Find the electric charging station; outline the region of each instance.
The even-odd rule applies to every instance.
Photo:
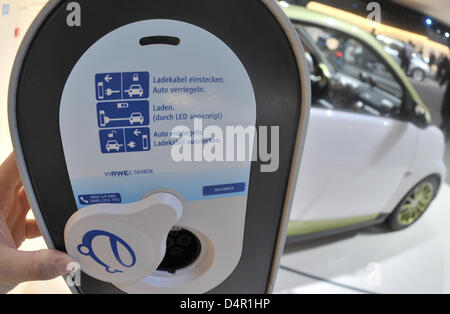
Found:
[[[77,1],[81,10],[81,26],[67,25],[69,1],[54,0],[48,4],[30,28],[17,57],[11,80],[9,103],[10,126],[16,157],[28,198],[48,246],[68,253],[80,262],[83,273],[80,286],[72,291],[83,293],[266,293],[271,291],[284,241],[309,115],[310,90],[307,66],[301,44],[295,31],[276,3],[271,0],[188,0],[119,0]],[[224,129],[228,126],[280,126],[279,169],[274,172],[260,172],[264,161],[214,162],[176,162],[171,156],[173,129],[182,124],[192,128],[192,117],[202,117],[203,127],[217,125]]]

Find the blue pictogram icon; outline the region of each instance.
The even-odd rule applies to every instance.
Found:
[[[119,237],[111,233],[106,231],[97,230],[93,230],[88,232],[83,236],[82,243],[77,248],[80,254],[86,256],[90,256],[95,262],[104,267],[107,272],[111,274],[119,273],[123,273],[123,270],[113,269],[99,258],[93,250],[92,244],[94,239],[100,236],[109,238],[110,243],[112,252],[115,258],[119,264],[126,268],[132,268],[136,263],[136,257],[135,253],[129,244]],[[120,255],[119,251],[118,244],[122,245],[128,252],[131,258],[131,263],[127,264],[125,263]]]
[[[140,101],[124,101],[114,102],[98,103],[97,106],[98,124],[100,128],[123,127],[138,126],[149,125],[149,102],[145,99]]]
[[[108,130],[102,130],[99,132],[101,149],[102,153],[107,154],[118,153],[122,153],[126,151],[124,133],[124,129],[110,129]]]
[[[96,74],[95,78],[96,90],[96,96],[97,100],[101,101],[108,100],[118,100],[122,99],[122,73],[104,73],[102,74]]]
[[[150,77],[149,72],[126,72],[122,74],[123,84],[123,99],[141,99],[149,97],[149,81]]]
[[[96,98],[100,101],[97,105],[97,119],[99,128],[109,129],[107,130],[101,130],[99,134],[102,153],[106,154],[130,152],[138,152],[149,151],[151,148],[149,128],[138,128],[150,125],[150,104],[147,99],[150,95],[150,72],[125,72],[123,73],[101,73],[95,75]],[[124,129],[122,128],[137,127],[134,129]]]
[[[129,129],[125,129],[126,149],[127,152],[136,152],[149,151],[151,150],[150,135],[150,128],[131,128]]]

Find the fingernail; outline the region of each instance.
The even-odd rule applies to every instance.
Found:
[[[69,267],[71,263],[75,263],[74,262],[73,260],[65,259],[59,259],[61,260],[57,260],[55,265],[56,271],[58,275],[65,275],[69,274],[73,271],[72,267]]]

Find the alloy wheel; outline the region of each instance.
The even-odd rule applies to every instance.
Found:
[[[424,182],[414,189],[404,201],[398,214],[397,219],[399,224],[403,226],[411,225],[420,218],[427,209],[433,199],[434,195],[435,189],[432,183],[428,182]]]

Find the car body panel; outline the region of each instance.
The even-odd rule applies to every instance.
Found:
[[[370,116],[362,114],[328,110],[317,108],[312,108],[310,121],[298,184],[291,216],[291,220],[307,220],[338,219],[382,213],[390,198],[391,194],[398,189],[412,161],[417,143],[418,128],[412,124],[387,118]]]
[[[436,175],[441,183],[445,177],[446,179],[447,169],[444,162],[445,146],[445,139],[441,130],[435,126],[429,126],[428,128],[419,130],[418,135],[416,149],[407,174],[401,184],[392,196],[390,200],[383,210],[383,213],[391,213],[394,208],[400,203],[403,198],[418,182],[432,175]]]

